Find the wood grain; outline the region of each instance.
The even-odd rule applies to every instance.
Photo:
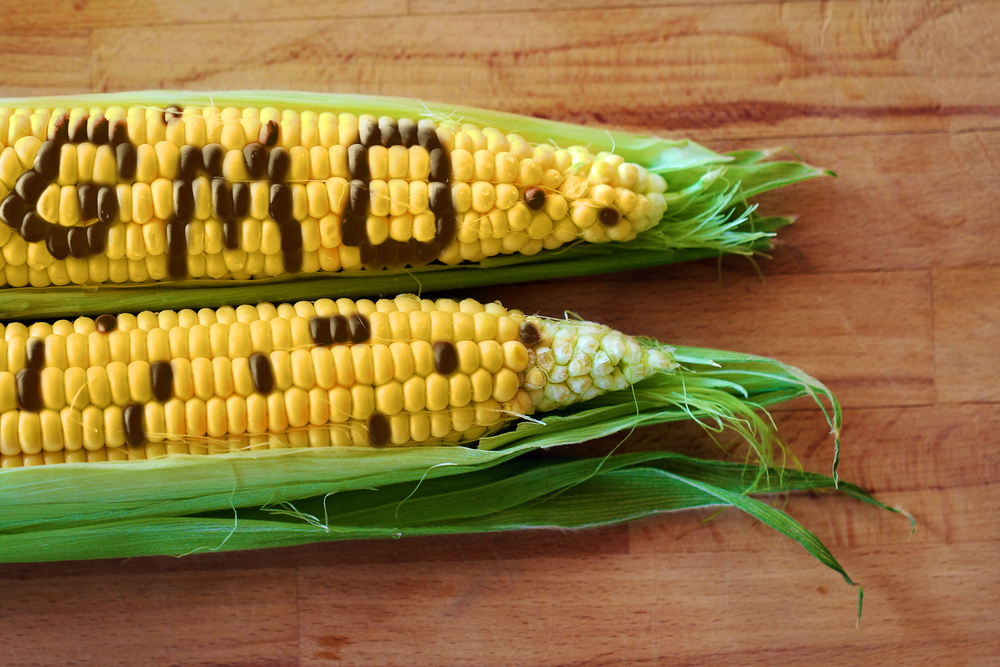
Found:
[[[681,2],[674,0],[581,0],[571,6],[549,0],[378,0],[374,2],[252,2],[39,0],[9,5],[0,34],[4,96],[152,88],[282,88],[411,96],[672,136],[688,136],[717,150],[787,146],[808,161],[839,173],[760,197],[762,212],[799,215],[770,260],[726,259],[595,278],[470,291],[470,295],[552,315],[567,309],[618,327],[686,345],[734,349],[781,358],[823,379],[845,404],[840,475],[915,516],[916,534],[906,518],[840,496],[808,494],[768,499],[813,530],[865,590],[865,619],[855,628],[856,591],[794,544],[738,511],[669,513],[625,525],[582,531],[539,531],[330,543],[264,551],[107,561],[0,565],[0,661],[5,665],[323,666],[332,665],[839,665],[896,664],[993,665],[1000,650],[1000,532],[994,519],[1000,510],[1000,261],[1000,206],[995,195],[1000,187],[1000,17],[993,2],[832,0],[828,2]],[[714,440],[689,422],[638,429],[621,446],[619,437],[545,452],[537,456],[578,456],[660,449],[716,458],[743,451],[731,435]],[[830,472],[833,438],[821,412],[802,399],[775,411],[774,420],[789,451],[807,471]]]
[[[7,664],[54,665],[89,664],[95,655],[100,655],[99,665],[131,666],[138,664],[258,664],[274,667],[298,664],[294,656],[298,643],[298,629],[295,615],[297,582],[293,572],[285,569],[201,573],[193,572],[108,576],[79,575],[5,580],[0,613],[5,622],[0,629],[0,640]],[[177,627],[185,628],[182,641],[166,641]],[[54,643],[51,637],[65,638]]]
[[[349,16],[385,16],[405,14],[407,10],[407,0],[367,0],[363,4],[344,0],[309,0],[290,3],[273,0],[257,0],[250,2],[238,0],[225,0],[210,2],[183,0],[175,2],[149,2],[142,0],[111,0],[93,3],[88,0],[42,0],[35,3],[22,3],[9,6],[5,20],[6,30],[51,30],[63,28],[102,28],[116,26],[173,26],[201,23],[229,24],[243,22],[257,22],[265,24],[307,17],[325,19]]]
[[[768,193],[756,199],[765,214],[800,214],[797,223],[780,235],[780,251],[760,266],[765,273],[831,273],[939,268],[954,269],[1000,265],[993,248],[1000,245],[1000,202],[991,194],[998,178],[1000,131],[973,131],[957,133],[868,134],[859,136],[804,137],[782,142],[808,162],[833,170],[839,177],[818,179]],[[736,142],[709,142],[714,150],[757,149],[770,144],[757,140]],[[725,268],[753,276],[754,270],[744,262],[729,262]]]
[[[300,607],[304,616],[301,665],[320,665],[336,656],[348,664],[400,665],[430,662],[437,664],[630,665],[762,664],[791,664],[798,659],[841,665],[861,664],[880,659],[906,664],[930,661],[945,652],[966,664],[985,664],[999,640],[988,638],[994,621],[975,611],[1000,602],[995,589],[981,589],[974,574],[992,566],[994,552],[983,542],[951,547],[916,545],[855,549],[848,552],[866,586],[868,607],[878,618],[855,631],[852,623],[829,624],[828,620],[856,601],[854,593],[833,575],[818,574],[805,552],[776,548],[773,542],[761,553],[650,554],[587,560],[585,569],[574,559],[553,558],[499,564],[490,577],[461,563],[421,567],[364,566],[343,571],[304,568],[300,575]],[[425,613],[409,618],[405,633],[397,628],[401,605],[419,604]],[[945,600],[933,592],[932,578],[941,578],[949,587]],[[769,614],[752,602],[764,599],[775,605]],[[533,590],[530,598],[511,596],[514,590]],[[810,637],[808,648],[801,648],[803,634]],[[942,606],[947,600],[959,606],[953,610]],[[918,627],[929,627],[926,633],[914,635]]]
[[[0,56],[4,64],[4,74],[0,84],[0,95],[9,96],[64,94],[91,92],[92,83],[90,70],[91,52],[88,32],[79,30],[69,31],[31,32],[14,35],[6,32],[0,26]]]
[[[644,7],[623,10],[534,11],[333,19],[317,17],[275,25],[246,13],[238,28],[238,38],[220,41],[216,24],[94,29],[94,89],[101,91],[149,88],[215,89],[238,88],[298,89],[408,96],[596,124],[709,137],[750,137],[883,131],[944,130],[995,127],[1000,91],[986,83],[998,75],[997,17],[990,3],[850,2]]]
[[[1000,349],[997,344],[1000,339],[1000,291],[996,288],[1000,280],[1000,270],[992,268],[934,272],[935,326],[935,364],[939,397],[942,402],[955,403],[974,401],[1000,402]]]
[[[934,402],[934,391],[930,289],[928,272],[907,272],[785,276],[724,278],[722,287],[715,281],[683,278],[684,267],[669,267],[583,283],[570,279],[474,291],[476,297],[518,304],[525,311],[561,317],[566,304],[586,303],[571,309],[585,319],[598,319],[623,331],[646,334],[674,344],[747,351],[809,367],[811,372],[824,379],[846,405],[908,405]],[[628,293],[628,308],[617,308],[623,293]],[[553,304],[552,293],[564,295]]]

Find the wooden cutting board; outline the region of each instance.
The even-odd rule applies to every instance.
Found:
[[[1000,647],[1000,435],[1000,177],[1000,13],[992,2],[703,2],[579,0],[571,5],[550,0],[428,0],[102,3],[40,0],[6,6],[0,93],[9,96],[155,88],[198,89],[271,88],[400,95],[693,139],[719,151],[781,146],[840,175],[791,187],[760,199],[763,212],[799,215],[771,260],[710,262],[602,277],[468,292],[553,316],[567,309],[618,328],[682,344],[733,349],[780,358],[823,379],[845,405],[841,475],[917,518],[915,536],[905,519],[837,496],[794,495],[781,505],[825,542],[865,593],[864,619],[856,628],[856,591],[794,543],[734,510],[674,513],[611,528],[334,543],[270,551],[76,563],[0,565],[0,664],[54,665],[726,665],[997,664]],[[833,441],[820,414],[803,401],[775,414],[789,448],[807,470],[829,472]],[[676,425],[637,430],[624,449],[670,448],[687,453],[714,452],[712,440],[696,426]],[[587,445],[565,454],[604,453],[614,442]]]

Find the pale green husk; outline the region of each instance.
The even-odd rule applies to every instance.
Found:
[[[681,347],[676,353],[686,368],[678,373],[657,375],[634,386],[555,413],[540,415],[541,423],[524,421],[507,431],[481,440],[479,449],[437,446],[373,449],[335,448],[243,452],[206,457],[190,456],[145,461],[73,464],[0,470],[4,501],[0,519],[0,561],[11,557],[17,542],[33,532],[135,520],[159,520],[215,510],[259,507],[352,490],[381,488],[388,485],[458,475],[495,466],[529,451],[590,440],[643,425],[695,418],[710,428],[733,427],[753,444],[765,466],[747,465],[755,481],[765,483],[775,436],[768,423],[753,410],[806,394],[829,399],[828,417],[835,434],[840,424],[840,406],[820,383],[792,368],[760,357]],[[91,547],[106,555],[107,544],[80,545],[71,553],[78,558],[93,557]],[[33,559],[46,557],[36,552]]]
[[[735,506],[794,540],[853,585],[849,576],[819,539],[786,514],[750,495],[831,489],[888,510],[859,488],[836,480],[841,414],[839,403],[822,384],[798,370],[767,358],[681,346],[673,350],[682,370],[654,376],[629,388],[575,405],[481,440],[479,448],[445,447],[288,449],[142,461],[69,464],[0,470],[3,507],[0,513],[0,563],[163,555],[287,546],[330,540],[395,537],[538,528],[585,528],[632,520],[662,512],[706,506]],[[734,429],[748,441],[759,460],[739,463],[701,460],[663,451],[610,456],[602,459],[550,459],[522,454],[620,433],[625,435],[638,426],[695,418],[710,430]],[[780,444],[763,408],[804,395],[812,396],[827,417],[835,442],[833,477],[773,465],[774,446]]]
[[[729,254],[755,255],[768,251],[776,229],[792,222],[791,218],[759,216],[747,200],[765,191],[830,173],[796,161],[769,161],[772,151],[742,151],[724,156],[687,140],[672,140],[580,126],[498,112],[394,98],[307,93],[150,91],[66,97],[46,97],[0,100],[4,107],[173,105],[274,106],[283,109],[364,113],[402,117],[448,117],[519,133],[531,142],[553,142],[559,146],[586,145],[593,151],[613,149],[629,161],[640,164],[666,178],[668,210],[660,224],[627,243],[592,244],[584,242],[531,256],[498,256],[477,264],[433,265],[417,269],[297,275],[250,281],[193,280],[136,286],[105,285],[84,290],[77,286],[0,288],[0,318],[22,319],[194,307],[215,307],[260,301],[266,292],[280,286],[284,300],[310,300],[333,294],[352,297],[465,288],[634,269]]]

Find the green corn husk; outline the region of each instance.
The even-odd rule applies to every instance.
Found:
[[[826,476],[787,469],[768,469],[762,484],[754,471],[741,464],[700,460],[664,451],[614,456],[602,459],[519,459],[460,475],[331,493],[295,501],[281,501],[257,508],[240,508],[178,516],[136,518],[68,524],[60,527],[0,535],[0,561],[60,560],[79,559],[81,548],[90,559],[224,551],[288,546],[324,541],[453,534],[546,528],[579,529],[610,525],[669,511],[707,507],[737,507],[800,544],[821,563],[839,573],[851,586],[856,584],[819,539],[786,514],[749,495],[832,490],[893,512],[861,489]]]
[[[0,469],[0,563],[169,555],[290,546],[323,541],[549,528],[578,529],[624,522],[663,512],[702,507],[737,507],[802,545],[812,556],[856,585],[821,541],[788,515],[750,495],[832,490],[893,512],[857,487],[837,480],[841,410],[838,402],[825,386],[797,369],[763,357],[683,347],[673,349],[682,370],[645,379],[627,390],[613,392],[519,424],[515,428],[481,439],[479,448],[445,447],[285,449],[135,461],[69,464]],[[748,441],[758,460],[739,463],[701,460],[663,451],[617,455],[598,459],[553,459],[520,456],[526,453],[630,431],[639,426],[695,418],[710,431],[733,428]],[[835,441],[832,477],[775,465],[774,451],[780,444],[763,408],[805,395],[811,396],[825,413]],[[859,619],[863,592],[859,585]]]
[[[215,307],[258,301],[264,290],[280,289],[284,300],[309,300],[332,294],[348,297],[464,288],[635,269],[730,254],[755,255],[769,251],[774,232],[793,221],[787,217],[761,217],[747,200],[765,191],[831,173],[796,161],[768,161],[774,151],[743,151],[722,155],[687,140],[667,140],[630,133],[609,131],[497,112],[393,98],[303,93],[245,92],[209,93],[170,91],[152,91],[64,97],[43,97],[0,100],[0,107],[175,105],[272,106],[284,109],[362,113],[393,116],[453,118],[515,132],[532,142],[553,142],[561,146],[586,145],[597,151],[614,149],[616,153],[663,176],[668,182],[667,211],[661,223],[628,242],[600,244],[581,243],[531,256],[497,256],[476,264],[432,265],[416,269],[307,274],[243,281],[187,280],[128,286],[105,285],[82,290],[80,286],[0,288],[0,318],[22,319],[192,307]]]
[[[800,371],[765,358],[691,348],[677,348],[676,356],[686,367],[677,373],[656,375],[633,386],[520,424],[507,431],[481,439],[479,449],[442,446],[371,448],[284,449],[124,462],[65,464],[0,470],[3,506],[0,516],[0,559],[90,558],[132,554],[131,540],[70,541],[64,549],[51,542],[44,552],[18,547],[35,534],[111,526],[137,521],[152,524],[183,522],[185,517],[209,511],[255,509],[321,496],[455,476],[490,468],[530,451],[598,438],[644,425],[695,418],[711,429],[733,428],[750,442],[762,465],[747,464],[754,483],[769,485],[776,437],[766,420],[753,410],[807,394],[828,399],[827,417],[836,438],[840,423],[840,406],[824,386]],[[190,549],[164,544],[146,547],[145,553],[183,553]]]

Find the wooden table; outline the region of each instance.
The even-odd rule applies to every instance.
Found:
[[[458,10],[443,0],[204,2],[107,3],[39,0],[6,5],[0,94],[15,95],[162,88],[194,89],[271,88],[401,95],[695,139],[719,151],[748,147],[784,147],[841,175],[788,188],[760,200],[764,212],[799,214],[771,261],[725,260],[606,277],[471,292],[553,316],[566,308],[626,330],[684,344],[734,349],[781,358],[827,381],[846,406],[841,475],[915,515],[919,529],[909,540],[907,520],[840,497],[794,496],[784,507],[824,540],[865,591],[865,616],[857,629],[855,591],[793,543],[734,510],[675,513],[607,529],[578,532],[547,531],[329,544],[271,551],[136,560],[0,566],[0,662],[6,665],[726,665],[997,664],[1000,653],[1000,484],[1000,203],[1000,13],[992,2],[855,1],[720,4],[707,2],[578,0],[565,12],[552,0],[472,0]],[[833,442],[817,410],[798,402],[775,416],[786,441],[808,470],[828,472]],[[697,427],[675,426],[638,431],[626,446],[706,451],[714,446]]]

